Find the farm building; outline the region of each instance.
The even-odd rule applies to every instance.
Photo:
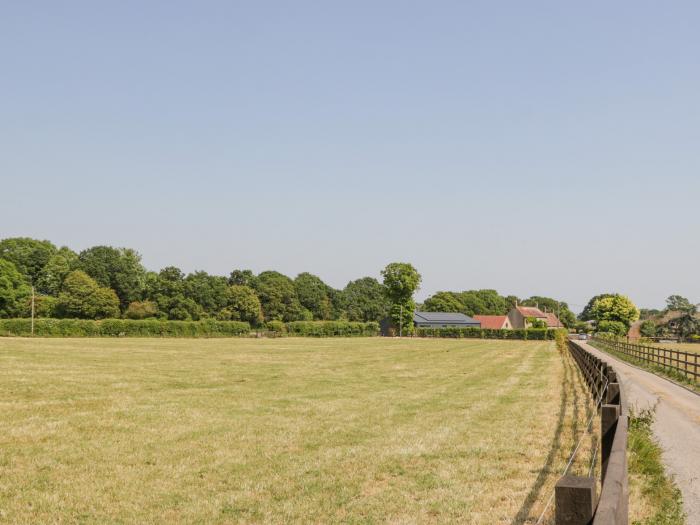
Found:
[[[474,319],[480,322],[481,328],[486,329],[512,329],[512,325],[507,315],[475,315]]]
[[[421,312],[415,311],[413,317],[414,325],[418,328],[462,328],[471,327],[478,328],[481,326],[479,321],[472,318],[461,313],[443,312]],[[390,318],[386,318],[380,322],[380,329],[381,335],[388,336],[398,335],[400,327],[394,326]]]
[[[511,309],[507,316],[511,324],[512,328],[519,329],[527,328],[531,326],[531,323],[527,319],[536,319],[544,322],[548,328],[559,328],[564,326],[555,314],[550,312],[546,313],[536,307],[520,306],[516,306]]]
[[[421,312],[415,311],[413,319],[416,327],[427,328],[456,328],[473,327],[478,328],[481,326],[479,321],[461,313],[437,312]]]

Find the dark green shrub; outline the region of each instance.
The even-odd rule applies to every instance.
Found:
[[[107,319],[98,321],[74,319],[35,319],[35,336],[48,337],[227,337],[247,335],[250,331],[250,326],[247,322],[206,320],[198,321],[168,321],[152,319],[142,320],[116,319]],[[31,334],[31,319],[0,319],[0,336],[27,336]]]
[[[289,335],[315,337],[342,337],[365,336],[375,336],[379,335],[379,324],[376,322],[360,322],[338,321],[294,321],[286,324],[287,331]]]
[[[551,340],[555,339],[557,330],[545,329],[485,329],[473,327],[467,328],[416,328],[416,335],[420,337],[462,338],[502,339],[535,340]]]

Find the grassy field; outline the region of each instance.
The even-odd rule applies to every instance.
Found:
[[[0,340],[0,523],[330,523],[443,523],[506,524],[533,523],[545,504],[587,416],[588,399],[578,381],[574,365],[549,342],[460,340],[334,339],[232,339],[200,340],[150,339],[5,339]],[[573,473],[587,473],[585,449]]]
[[[655,346],[661,348],[665,348],[679,350],[691,353],[700,355],[700,344],[696,343],[654,343],[650,346]]]

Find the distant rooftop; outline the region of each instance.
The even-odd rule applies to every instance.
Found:
[[[507,317],[506,315],[475,315],[474,319],[478,320],[481,324],[481,328],[490,329],[501,329],[506,321]]]
[[[540,308],[535,307],[521,306],[517,306],[516,309],[525,317],[546,318],[546,314],[539,309]]]
[[[479,324],[479,322],[472,318],[462,313],[444,312],[418,312],[417,310],[414,314],[414,322],[419,323],[434,323],[457,324]]]

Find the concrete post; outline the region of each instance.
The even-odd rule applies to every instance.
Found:
[[[588,525],[591,521],[594,515],[596,504],[596,482],[594,478],[590,477],[562,476],[555,486],[555,525]]]

